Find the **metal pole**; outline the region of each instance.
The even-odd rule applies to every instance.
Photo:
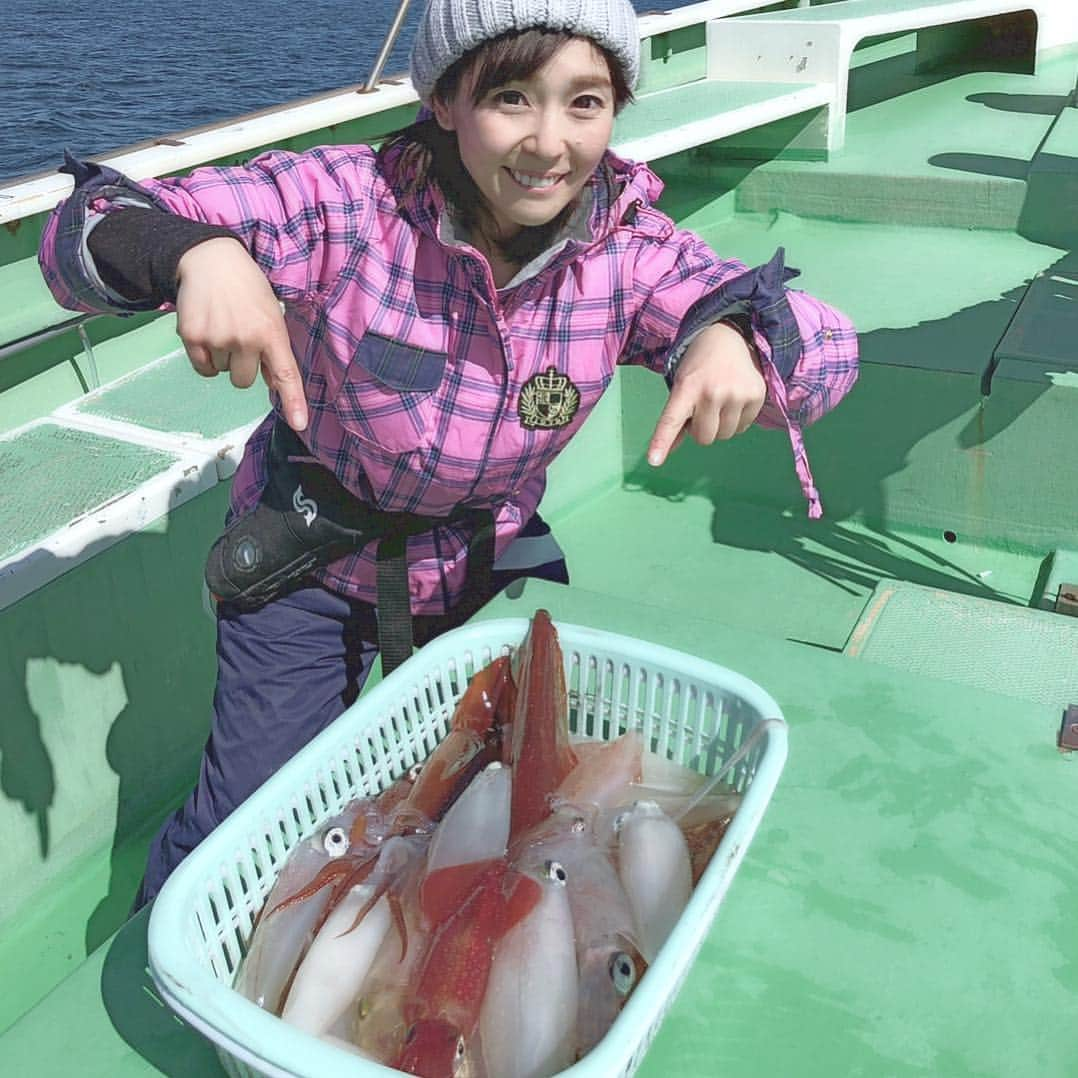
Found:
[[[97,315],[84,314],[72,319],[67,320],[45,330],[40,331],[0,347],[0,361],[5,359],[62,334],[73,328],[81,326],[101,316]]]
[[[366,93],[372,92],[376,89],[386,63],[400,34],[411,0],[401,0],[397,13],[368,80],[361,92]]]

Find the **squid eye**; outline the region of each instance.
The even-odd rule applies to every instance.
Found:
[[[563,866],[559,862],[551,860],[544,863],[544,873],[546,878],[558,884],[564,885],[567,881],[568,876]]]
[[[326,853],[332,858],[340,857],[348,851],[349,843],[348,831],[340,827],[333,827],[326,831],[323,837],[323,847]]]
[[[572,833],[580,834],[586,829],[586,822],[584,818],[578,816],[573,819],[570,829]]]
[[[408,779],[413,783],[417,781],[419,776],[420,775],[424,765],[420,763],[412,766],[409,770],[407,774]]]
[[[611,957],[609,968],[611,980],[616,992],[621,996],[627,996],[634,986],[636,981],[636,970],[632,958],[624,952],[618,952]]]
[[[457,1040],[455,1052],[455,1058],[458,1062],[464,1059],[466,1048],[464,1036],[460,1036]]]
[[[411,1044],[414,1040],[416,1036],[417,1028],[414,1024],[409,1027],[404,1037],[404,1044]]]

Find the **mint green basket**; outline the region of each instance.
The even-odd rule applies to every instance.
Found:
[[[446,732],[454,705],[474,672],[521,642],[529,624],[525,618],[476,623],[438,637],[364,696],[259,789],[189,855],[164,886],[153,907],[148,938],[150,971],[164,1000],[182,1018],[217,1046],[225,1070],[237,1078],[255,1075],[370,1078],[401,1073],[367,1061],[298,1030],[254,1005],[230,987],[257,915],[288,852],[355,797],[377,793],[430,752]],[[786,727],[776,702],[756,684],[725,668],[655,644],[579,626],[556,624],[565,660],[573,732],[607,741],[630,729],[639,731],[653,750],[711,776],[735,755],[762,721],[773,720],[727,777],[744,799],[680,920],[608,1034],[586,1057],[560,1074],[574,1078],[613,1078],[634,1073],[686,976],[761,819],[784,765],[787,748]]]

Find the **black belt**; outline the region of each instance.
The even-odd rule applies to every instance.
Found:
[[[388,673],[411,655],[415,636],[410,607],[407,560],[407,537],[426,533],[439,526],[460,525],[470,531],[465,589],[459,604],[445,615],[423,619],[426,638],[473,615],[490,596],[495,533],[492,509],[459,506],[450,516],[438,517],[380,510],[363,503],[340,484],[333,473],[315,460],[295,432],[278,419],[273,428],[267,457],[268,481],[256,508],[233,521],[210,549],[204,576],[213,596],[250,611],[299,586],[310,572],[377,541],[377,605],[379,641],[383,673]]]

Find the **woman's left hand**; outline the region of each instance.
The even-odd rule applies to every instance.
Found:
[[[648,450],[648,463],[654,466],[660,466],[688,433],[702,446],[731,438],[747,429],[757,417],[765,401],[766,385],[754,351],[736,329],[722,322],[709,327],[693,340],[678,366],[670,396],[657,422]]]

